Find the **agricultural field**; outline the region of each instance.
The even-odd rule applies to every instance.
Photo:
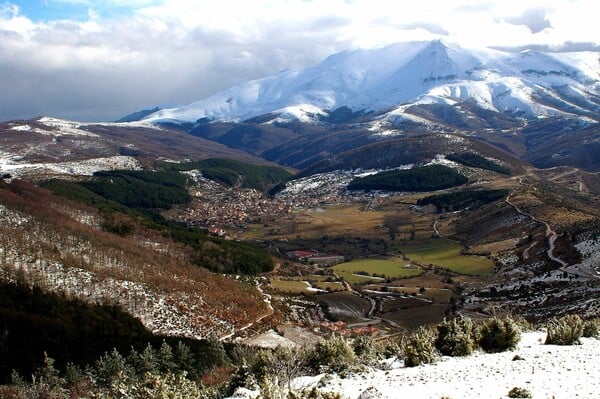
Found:
[[[370,301],[348,291],[341,292],[331,293],[319,295],[318,299],[326,305],[327,313],[332,320],[340,320],[349,323],[362,322],[370,320],[365,316],[371,308],[371,304]]]
[[[297,211],[263,224],[250,224],[242,236],[247,239],[287,239],[299,236],[306,238],[317,238],[325,235],[341,235],[348,234],[374,237],[382,234],[381,226],[385,212],[371,210],[365,211],[360,209],[360,205],[333,205],[321,208]]]
[[[310,290],[310,287],[303,281],[295,280],[270,279],[270,285],[273,289],[282,293],[295,294],[314,294],[315,292],[314,290]]]
[[[447,305],[441,304],[426,304],[422,306],[403,302],[390,304],[387,310],[378,315],[383,319],[394,323],[399,327],[408,331],[413,331],[423,325],[437,324],[443,321],[447,309]]]
[[[488,258],[480,256],[468,256],[462,254],[462,247],[457,243],[453,241],[445,239],[430,239],[423,241],[411,242],[401,246],[402,252],[411,260],[418,263],[426,265],[430,264],[444,268],[460,274],[475,275],[484,275],[493,272],[494,262]]]
[[[421,295],[426,298],[430,299],[438,303],[445,303],[449,302],[452,297],[453,293],[450,289],[430,288],[426,288],[423,290],[419,287],[392,287],[394,288],[388,287],[389,290],[411,295]]]
[[[399,258],[391,259],[357,259],[334,266],[333,269],[339,276],[350,283],[359,283],[379,281],[389,278],[393,279],[413,277],[421,274],[421,270],[414,268],[406,268],[407,262]],[[363,275],[367,273],[370,275]]]

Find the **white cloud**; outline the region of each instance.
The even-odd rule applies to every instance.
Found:
[[[600,26],[592,19],[599,14],[595,0],[507,0],[500,2],[477,0],[398,2],[367,0],[257,0],[253,1],[111,0],[102,2],[85,0],[47,0],[48,3],[78,4],[88,10],[88,21],[58,20],[36,23],[20,13],[19,8],[9,3],[0,4],[0,76],[6,76],[4,91],[16,94],[0,100],[0,120],[46,114],[81,119],[113,119],[141,107],[168,102],[178,104],[190,102],[242,81],[268,75],[285,68],[300,68],[315,64],[333,52],[355,47],[370,47],[410,40],[427,40],[440,37],[469,46],[524,46],[529,44],[559,46],[567,42],[599,44]],[[123,7],[129,11],[120,17],[107,18],[105,11],[112,7]]]

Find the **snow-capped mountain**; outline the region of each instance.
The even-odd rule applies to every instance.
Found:
[[[413,105],[427,105],[458,106],[465,102],[487,111],[527,118],[555,116],[574,116],[600,121],[600,58],[597,52],[548,53],[529,50],[512,53],[489,49],[471,50],[437,40],[430,42],[413,42],[396,44],[376,49],[348,51],[332,55],[316,66],[302,70],[284,71],[270,77],[246,82],[185,106],[160,110],[145,117],[148,122],[194,122],[201,119],[238,122],[262,115],[271,114],[268,122],[296,120],[310,122],[341,107],[346,107],[352,110],[378,113],[377,118],[392,122],[399,120],[423,121],[423,117],[410,111]]]

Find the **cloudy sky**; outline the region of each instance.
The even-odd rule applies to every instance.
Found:
[[[381,46],[396,42],[440,38],[469,47],[493,46],[512,47],[535,45],[551,48],[598,49],[600,37],[600,6],[596,0],[426,0],[404,1],[358,0],[197,0],[193,1],[181,0],[0,0],[0,121],[44,115],[87,121],[114,120],[130,112],[156,105],[179,105],[189,103],[246,80],[264,77],[284,69],[302,68],[316,64],[330,54],[352,48]]]

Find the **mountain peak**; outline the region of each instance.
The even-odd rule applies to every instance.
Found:
[[[240,121],[268,114],[274,115],[273,120],[289,120],[311,121],[317,115],[343,107],[356,111],[376,111],[408,104],[431,103],[454,104],[470,99],[486,110],[515,113],[532,117],[552,115],[589,115],[591,109],[597,114],[599,90],[598,77],[600,70],[597,53],[546,53],[540,52],[512,53],[488,49],[471,51],[456,44],[437,39],[430,41],[399,43],[380,48],[346,51],[331,55],[319,64],[309,68],[293,71],[286,70],[267,78],[246,82],[189,105],[177,108],[162,109],[145,117],[148,122],[193,122],[203,118],[226,121]],[[571,87],[570,98],[556,92],[558,87]]]

